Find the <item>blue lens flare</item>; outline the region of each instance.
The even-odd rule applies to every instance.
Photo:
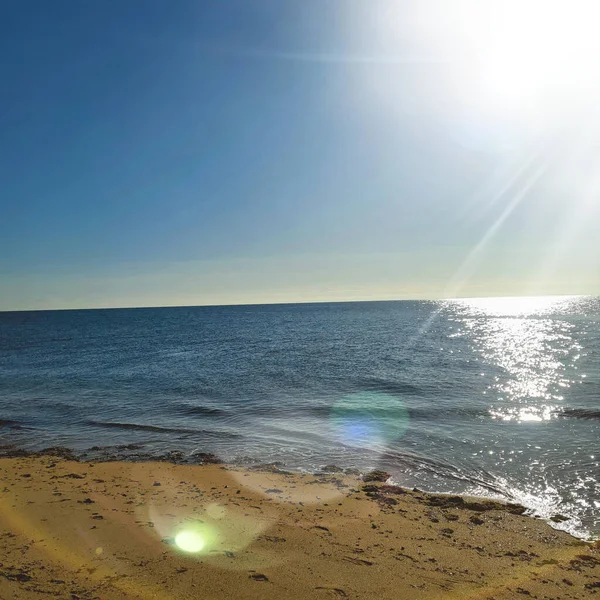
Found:
[[[376,447],[390,442],[403,436],[409,424],[410,418],[408,410],[403,400],[395,395],[379,392],[359,392],[344,397],[334,405],[331,415],[331,421],[336,435],[344,444]]]

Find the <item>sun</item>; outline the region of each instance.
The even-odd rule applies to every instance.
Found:
[[[482,127],[484,135],[487,125],[494,132],[515,124],[519,140],[524,133],[559,128],[580,111],[594,113],[600,100],[600,70],[596,67],[600,56],[600,37],[597,32],[600,15],[600,0],[431,0],[427,2],[401,2],[397,0],[382,0],[375,3],[368,20],[363,12],[352,21],[357,45],[375,49],[366,57],[376,63],[377,58],[395,64],[399,77],[382,77],[378,68],[362,68],[362,85],[356,89],[369,98],[368,107],[377,107],[377,116],[408,110],[432,112],[435,119],[458,126]],[[418,97],[427,101],[413,107],[404,80],[405,73],[410,74],[408,91],[415,81]]]
[[[600,56],[600,38],[597,34],[597,24],[600,17],[600,3],[593,0],[567,2],[562,0],[508,0],[497,2],[482,0],[477,9],[474,3],[463,4],[461,15],[462,27],[476,58],[481,95],[504,108],[547,109],[573,95],[600,93],[600,78],[596,64]]]

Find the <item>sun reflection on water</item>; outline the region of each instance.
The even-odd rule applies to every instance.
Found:
[[[577,296],[525,296],[523,297],[501,297],[479,298],[458,299],[453,302],[468,309],[473,315],[506,317],[517,316],[539,316],[559,310],[567,308],[569,304],[580,297]]]
[[[581,348],[569,334],[573,324],[551,318],[554,312],[566,309],[574,297],[528,297],[524,298],[491,298],[460,300],[454,301],[459,313],[460,326],[456,336],[472,339],[473,349],[481,358],[482,367],[493,370],[492,376],[482,372],[481,376],[488,376],[490,382],[485,393],[490,396],[489,414],[494,418],[508,421],[529,422],[547,421],[555,417],[563,399],[560,391],[571,386],[573,382],[567,372],[566,365],[576,363]]]

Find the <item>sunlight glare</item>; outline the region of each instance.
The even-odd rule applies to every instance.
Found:
[[[491,371],[502,373],[502,377],[490,378],[487,393],[492,399],[489,413],[494,419],[524,423],[537,423],[554,419],[564,400],[563,389],[570,387],[569,361],[575,361],[582,348],[570,335],[571,327],[569,323],[561,323],[554,319],[554,314],[567,311],[576,297],[547,297],[488,298],[456,300],[454,304],[464,319],[456,335],[470,337],[475,340],[474,349]]]
[[[510,0],[500,3],[482,3],[481,10],[476,10],[469,4],[470,9],[464,11],[466,33],[480,59],[483,96],[504,108],[540,108],[540,103],[552,103],[564,94],[600,93],[600,79],[597,74],[596,62],[600,52],[600,38],[597,34],[597,23],[600,16],[600,4],[592,1],[582,1],[569,3],[559,0],[524,0],[519,2]]]
[[[455,300],[460,304],[466,307],[473,312],[481,312],[488,316],[517,316],[540,315],[557,308],[562,304],[574,298],[574,296],[532,296],[530,297],[506,297],[474,298]]]

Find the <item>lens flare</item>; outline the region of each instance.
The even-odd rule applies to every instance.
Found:
[[[183,530],[176,535],[175,540],[176,546],[183,551],[189,553],[196,553],[200,552],[204,549],[206,542],[204,536],[199,531],[191,530]]]
[[[368,446],[376,448],[402,436],[405,432],[409,424],[409,414],[405,404],[401,398],[391,394],[379,392],[360,392],[343,397],[333,408],[331,416],[333,426],[337,436],[343,443],[356,446]]]

